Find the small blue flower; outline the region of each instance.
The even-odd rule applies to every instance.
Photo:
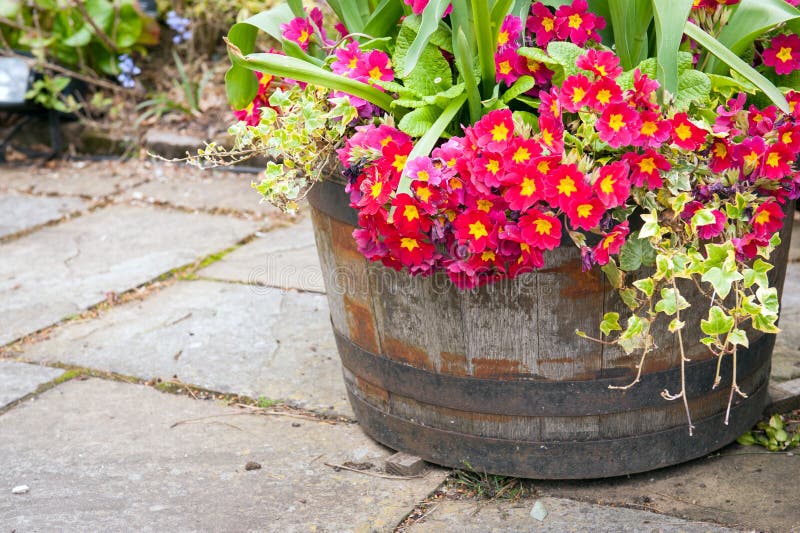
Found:
[[[134,76],[137,76],[141,74],[141,69],[135,65],[132,58],[128,54],[123,54],[118,57],[118,66],[120,73],[117,77],[117,79],[122,86],[126,88],[131,88],[135,87],[135,83]]]
[[[167,12],[166,21],[167,26],[176,33],[173,37],[173,43],[178,44],[188,41],[192,38],[192,33],[190,29],[191,22],[189,18],[181,17],[174,11]]]

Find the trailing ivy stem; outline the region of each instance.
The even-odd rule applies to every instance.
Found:
[[[737,381],[737,362],[738,344],[733,343],[732,352],[732,380],[728,403],[724,423],[728,426],[734,394],[737,394],[743,398],[747,398],[747,394],[744,393],[739,389]],[[740,302],[741,292],[737,281],[734,288],[736,291],[736,305],[738,308],[741,304]],[[734,331],[740,326],[738,315],[734,314],[735,320],[732,332]]]
[[[689,429],[689,435],[693,437],[693,430],[694,428],[691,417],[686,388],[686,364],[689,360],[686,358],[682,336],[682,328],[677,330],[681,362],[681,394],[686,412]],[[679,302],[679,293],[674,275],[671,280],[675,295],[676,302]],[[676,318],[680,323],[680,305],[676,305]]]
[[[627,390],[631,388],[640,382],[641,377],[645,360],[650,350],[649,347],[643,349],[643,353],[637,366],[637,372],[636,376],[634,380],[628,384],[624,386],[619,386],[609,385],[608,388],[615,390]]]

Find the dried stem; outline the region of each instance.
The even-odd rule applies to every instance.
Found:
[[[682,329],[677,330],[681,362],[681,389],[680,393],[673,395],[666,390],[662,391],[662,397],[669,400],[674,400],[682,398],[686,412],[689,428],[689,435],[692,436],[694,427],[691,416],[686,389],[686,364],[689,360],[686,358],[682,336]],[[676,282],[673,276],[671,280],[675,294],[676,302],[679,302],[679,294]],[[676,319],[680,322],[680,308],[679,304],[676,308]]]
[[[649,347],[644,349],[639,362],[637,365],[637,373],[634,380],[628,384],[624,386],[619,386],[609,385],[608,389],[621,390],[627,390],[631,388],[640,382],[641,377],[645,360],[650,351]]]
[[[115,42],[99,27],[84,6],[82,2],[75,0],[70,3],[80,12],[82,17],[86,20],[95,31],[95,35],[102,40],[107,47],[116,53],[119,53],[119,48]]]

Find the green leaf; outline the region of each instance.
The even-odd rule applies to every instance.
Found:
[[[138,41],[143,29],[143,21],[137,10],[133,5],[130,0],[119,4],[118,22],[116,28],[116,43],[119,48],[128,48],[134,46]]]
[[[413,137],[420,137],[432,127],[441,112],[438,107],[429,105],[412,111],[404,116],[398,124],[398,128],[402,131]]]
[[[424,96],[437,94],[446,90],[452,86],[452,73],[449,63],[442,55],[439,48],[429,43],[422,52],[417,62],[417,66],[411,72],[409,76],[402,78],[405,86]],[[398,35],[392,60],[397,72],[405,72],[407,54],[416,36],[415,32],[408,17],[403,24]]]
[[[403,3],[399,0],[383,0],[373,12],[370,17],[366,22],[362,33],[374,37],[379,38],[392,35],[395,31],[403,14]]]
[[[602,322],[601,323],[600,328],[604,335],[608,336],[612,331],[621,331],[622,327],[620,326],[619,321],[620,316],[619,313],[614,312],[610,312],[605,314]]]
[[[652,278],[643,278],[645,279],[640,279],[633,282],[633,285],[646,295],[649,298],[653,296],[655,288],[655,284]]]
[[[758,87],[779,109],[790,115],[790,108],[785,98],[779,89],[766,78],[713,37],[691,22],[687,22],[684,29],[685,34],[696,41],[701,46],[741,75],[749,82]]]
[[[652,266],[655,261],[656,253],[654,249],[647,239],[635,238],[629,239],[623,246],[620,252],[619,259],[622,270],[629,272],[637,270],[643,265],[648,266]]]
[[[369,7],[368,0],[326,0],[341,22],[345,25],[347,30],[352,33],[362,33],[364,26],[364,20],[362,16],[363,10],[361,5]]]
[[[729,99],[742,92],[750,94],[756,94],[758,90],[756,86],[745,80],[736,79],[729,76],[713,74],[707,74],[711,84],[711,90],[722,95],[724,98]]]
[[[734,325],[734,318],[729,316],[718,306],[712,306],[709,311],[709,316],[708,320],[701,320],[701,329],[705,334],[713,336],[723,335],[730,332]]]
[[[631,288],[627,288],[618,291],[619,294],[624,303],[632,310],[636,310],[639,306],[639,302],[637,298],[637,293],[635,289]]]
[[[663,91],[673,96],[677,94],[679,89],[678,70],[678,54],[685,27],[693,4],[693,0],[671,0],[667,2],[660,0],[651,0],[654,14],[657,46],[657,78]],[[662,100],[666,100],[662,95]]]
[[[751,431],[741,436],[737,439],[737,443],[741,445],[747,446],[756,445],[756,440]]]
[[[679,75],[678,91],[675,96],[675,101],[674,103],[676,110],[683,111],[688,110],[691,104],[700,104],[706,102],[710,96],[712,85],[711,81],[705,73],[694,70],[686,70]]]
[[[754,328],[760,331],[775,334],[780,333],[780,329],[777,327],[776,323],[778,319],[778,315],[764,312],[761,312],[753,316],[752,320],[752,324]]]
[[[445,10],[450,4],[450,0],[431,0],[423,11],[419,28],[416,36],[408,48],[405,58],[402,78],[408,78],[416,66],[423,52],[429,44],[432,35],[438,29]]]
[[[709,283],[713,286],[716,293],[723,299],[727,297],[730,292],[732,284],[736,281],[743,279],[743,275],[737,271],[732,269],[716,267],[713,267],[706,272],[702,277],[702,281]]]
[[[643,221],[645,222],[639,233],[639,240],[647,239],[659,234],[658,214],[657,211],[651,211],[640,215]]]
[[[746,348],[749,347],[749,341],[746,332],[740,329],[735,329],[729,333],[727,337],[727,343],[738,345],[742,346]]]
[[[735,248],[731,242],[726,242],[723,244],[719,245],[711,243],[706,244],[706,253],[707,257],[704,262],[707,267],[707,270],[713,267],[721,267],[724,263],[730,259],[735,259]]]
[[[766,311],[772,314],[778,314],[779,310],[779,300],[776,287],[771,287],[771,288],[762,286],[757,289],[756,296]]]
[[[605,273],[608,280],[612,287],[618,289],[622,288],[624,284],[624,273],[620,271],[613,259],[610,259],[608,263],[600,268]]]
[[[471,122],[475,124],[482,116],[482,111],[480,91],[473,67],[475,61],[470,47],[464,32],[462,28],[459,28],[455,37],[455,53],[456,65],[461,77],[464,81],[466,92],[468,96],[468,104]]]
[[[622,67],[626,70],[631,69],[647,57],[648,47],[648,28],[653,18],[653,10],[650,0],[608,0],[607,3],[610,15],[610,20],[613,31],[616,52],[620,58]]]
[[[530,76],[524,75],[517,79],[510,88],[506,90],[501,99],[506,104],[518,96],[523,94],[535,87],[536,83],[534,78]]]
[[[657,63],[655,58],[647,58],[632,69],[624,72],[618,77],[616,81],[623,90],[629,90],[633,89],[634,83],[634,74],[637,69],[643,74],[654,80],[657,79]]]
[[[655,312],[662,312],[670,316],[676,314],[678,310],[682,310],[691,307],[687,300],[683,297],[677,289],[673,288],[663,288],[661,291],[661,300],[655,304]]]
[[[649,332],[650,322],[636,315],[634,315],[629,318],[626,329],[620,336],[617,342],[628,355],[636,350],[645,348],[647,341],[647,336]]]
[[[755,40],[779,24],[799,19],[800,12],[783,0],[741,0],[734,13],[722,28],[718,36],[719,42],[728,48],[736,55],[741,56],[746,50],[750,48]],[[710,72],[723,73],[724,67],[715,61],[710,61],[706,70]]]
[[[572,43],[561,41],[552,41],[547,48],[547,52],[550,57],[562,66],[566,77],[567,77],[583,72],[577,67],[576,62],[578,58],[586,53],[586,50]]]

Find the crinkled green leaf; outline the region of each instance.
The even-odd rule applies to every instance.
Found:
[[[709,311],[708,319],[701,320],[701,328],[704,333],[712,336],[723,335],[730,332],[734,325],[734,318],[729,316],[718,306],[712,306]]]
[[[449,62],[445,59],[438,47],[429,43],[421,53],[416,66],[410,74],[401,78],[406,86],[422,96],[433,95],[446,90],[452,86],[452,74]],[[392,60],[396,72],[401,73],[405,71],[405,61],[409,48],[416,36],[416,32],[410,25],[407,18],[398,35]]]
[[[548,45],[547,50],[548,55],[562,66],[566,77],[581,73],[582,71],[576,64],[578,58],[586,53],[586,50],[571,43],[563,41],[553,41]]]
[[[435,106],[426,106],[412,111],[405,115],[398,124],[398,128],[402,131],[413,137],[420,137],[431,128],[439,116],[442,110]]]

